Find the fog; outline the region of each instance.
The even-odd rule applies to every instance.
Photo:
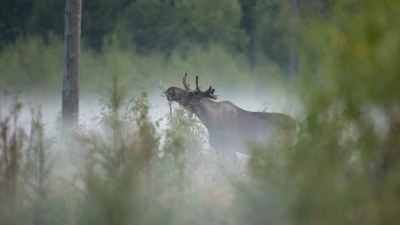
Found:
[[[72,168],[78,164],[72,160],[80,159],[72,154],[81,154],[64,147],[60,142],[59,134],[61,107],[61,95],[55,95],[27,96],[22,95],[17,98],[24,104],[20,117],[20,124],[28,132],[30,128],[32,115],[31,109],[35,109],[40,108],[44,125],[45,137],[56,137],[56,147],[51,148],[50,156],[55,163],[55,170],[61,172],[65,175],[65,171],[75,171],[79,168]],[[300,102],[295,95],[287,93],[284,88],[278,88],[262,90],[260,89],[251,89],[240,91],[232,92],[230,88],[220,87],[216,87],[217,101],[230,101],[241,108],[250,111],[256,111],[279,112],[289,115],[298,120],[305,116]],[[79,112],[79,124],[87,132],[104,132],[101,122],[103,105],[98,101],[101,99],[107,99],[108,96],[93,93],[83,92],[80,97]],[[149,112],[150,118],[153,123],[158,123],[157,131],[161,139],[161,145],[163,144],[165,136],[164,131],[167,127],[167,121],[166,116],[170,111],[169,104],[161,90],[157,89],[154,90],[148,89],[148,96],[151,107]],[[138,97],[132,90],[126,98],[126,102],[130,99]],[[179,82],[172,82],[169,85],[166,81],[165,86],[181,86]],[[172,105],[173,109],[180,106],[175,101]],[[246,158],[245,155],[238,153],[239,158]],[[11,96],[4,102],[11,102],[12,98]],[[207,142],[203,144],[207,148],[211,148]],[[203,83],[210,83],[207,79]]]
[[[286,114],[298,120],[303,120],[305,113],[301,105],[301,101],[296,94],[291,94],[284,90],[284,86],[280,89],[276,88],[273,90],[265,90],[255,89],[232,92],[227,88],[220,88],[216,87],[216,94],[219,98],[215,101],[229,101],[241,108],[248,111],[256,111],[277,112]],[[17,97],[24,105],[20,120],[21,124],[29,130],[31,118],[30,108],[41,108],[43,121],[46,125],[46,131],[47,135],[58,135],[58,130],[62,101],[61,95],[54,95],[28,96],[22,94]],[[79,123],[95,128],[97,119],[101,118],[102,106],[99,100],[108,98],[108,96],[92,93],[84,93],[80,95],[79,104]],[[166,123],[164,116],[171,111],[167,101],[161,90],[157,89],[153,90],[147,90],[149,101],[151,105],[150,112],[150,117],[153,122],[160,121],[160,130],[165,129]],[[139,96],[132,91],[126,98],[126,102],[130,99]],[[182,86],[175,83],[168,85],[166,82],[165,86]],[[9,102],[15,97],[10,95],[6,101]],[[178,103],[174,102],[172,108],[178,107]]]
[[[32,113],[39,109],[42,114],[42,121],[44,125],[44,133],[46,138],[55,138],[46,151],[47,163],[51,166],[52,176],[71,184],[81,190],[85,190],[85,184],[81,177],[84,176],[87,156],[88,152],[82,152],[82,148],[75,148],[71,141],[66,144],[59,135],[60,131],[61,96],[53,95],[36,96],[20,94],[17,99],[24,105],[19,118],[19,126],[23,127],[28,134],[31,127]],[[242,154],[238,154],[238,162],[235,164],[226,164],[217,157],[207,142],[203,143],[204,149],[209,149],[209,156],[194,165],[189,164],[192,159],[188,160],[188,170],[193,170],[197,172],[190,175],[191,184],[185,188],[192,189],[196,194],[193,199],[199,196],[203,197],[208,204],[229,206],[234,199],[234,188],[229,180],[233,178],[235,173],[238,180],[247,169],[247,165],[248,156]],[[253,111],[261,111],[266,109],[271,112],[279,112],[288,113],[290,108],[289,105],[289,100],[282,97],[281,93],[273,94],[264,94],[253,92],[237,93],[233,93],[222,88],[217,90],[219,97],[218,101],[229,101],[246,110]],[[101,122],[103,106],[99,103],[99,99],[103,99],[108,97],[102,95],[90,93],[81,93],[79,109],[79,123],[84,132],[90,133],[92,131],[104,134],[105,130]],[[164,130],[168,128],[166,116],[170,111],[169,105],[167,100],[160,90],[149,90],[149,101],[151,105],[149,114],[152,122],[158,122],[157,132],[161,139],[160,147],[164,144],[165,134]],[[10,96],[4,99],[5,106],[13,101],[14,97]],[[138,97],[133,91],[126,98],[127,103],[129,99]],[[180,106],[174,102],[172,107],[176,108]],[[6,106],[2,109],[6,111]]]

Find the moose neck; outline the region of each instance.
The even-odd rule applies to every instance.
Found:
[[[212,114],[213,116],[212,110],[218,103],[206,98],[202,98],[197,104],[193,104],[189,106],[190,111],[195,114],[206,127],[209,128],[209,127],[212,123]]]

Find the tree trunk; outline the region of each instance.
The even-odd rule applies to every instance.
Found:
[[[66,0],[65,17],[64,46],[65,49],[64,60],[63,86],[62,91],[62,119],[61,130],[62,134],[65,134],[78,124],[79,108],[79,79],[80,57],[80,47],[81,25],[81,18],[82,0]]]
[[[289,73],[291,77],[295,76],[297,73],[298,68],[297,49],[297,36],[298,16],[298,4],[297,0],[291,0],[290,15],[290,56],[289,69],[290,73]]]

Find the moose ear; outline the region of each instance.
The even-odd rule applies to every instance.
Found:
[[[211,95],[207,97],[214,100],[217,100],[218,96],[219,95]]]

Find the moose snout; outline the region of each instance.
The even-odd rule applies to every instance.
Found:
[[[168,93],[168,90],[164,91],[163,93],[167,98],[168,101],[172,101],[172,95],[171,97]]]

